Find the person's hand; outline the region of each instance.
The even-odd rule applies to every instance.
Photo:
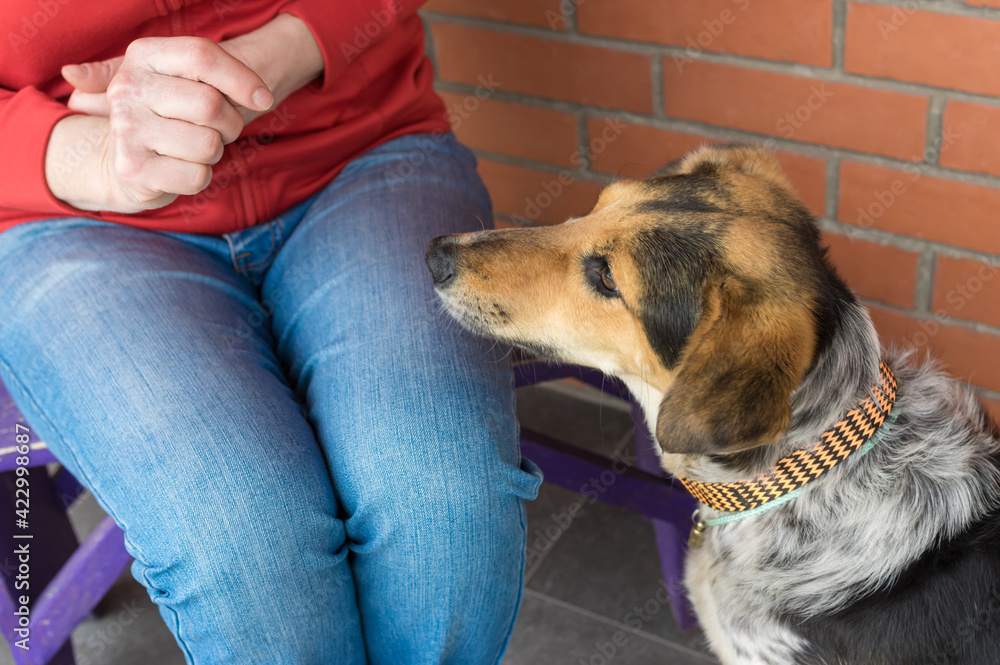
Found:
[[[80,90],[71,108],[106,118],[65,117],[53,131],[46,154],[46,178],[54,196],[81,209],[133,213],[165,206],[181,195],[195,195],[210,184],[213,165],[222,157],[224,145],[237,139],[245,123],[238,106],[259,113],[266,112],[275,102],[264,81],[249,67],[211,40],[193,37],[143,38],[131,43],[123,59],[64,67],[64,76]],[[80,154],[79,130],[86,126],[89,134],[80,168],[97,168],[90,177],[65,173],[66,154]]]
[[[109,117],[111,110],[107,90],[122,64],[125,56],[121,56],[107,60],[68,65],[62,68],[63,78],[75,88],[67,101],[68,108],[88,115]],[[234,104],[243,119],[244,125],[261,116],[269,110],[257,110]],[[246,64],[246,60],[233,53],[232,40],[217,44],[224,50]]]
[[[317,77],[323,70],[322,54],[311,32],[304,22],[290,14],[280,14],[261,28],[219,43],[220,47],[256,72],[266,84],[275,100],[271,110],[291,94]],[[63,77],[75,87],[67,104],[69,108],[91,115],[108,117],[110,110],[106,92],[110,82],[120,67],[123,57],[63,67]],[[237,105],[246,125],[267,112]]]

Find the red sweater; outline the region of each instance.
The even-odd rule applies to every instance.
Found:
[[[94,3],[71,0],[3,0],[0,4],[0,100],[0,135],[4,147],[0,167],[0,232],[19,223],[47,218],[85,216],[156,230],[218,234],[245,228],[265,221],[321,189],[354,157],[377,145],[404,134],[448,130],[443,104],[432,90],[433,68],[424,53],[422,24],[415,12],[422,0],[103,0]],[[325,70],[322,78],[291,95],[274,110],[248,125],[214,168],[212,185],[196,196],[183,196],[164,208],[134,215],[82,212],[55,199],[46,187],[43,156],[53,124],[72,112],[64,105],[72,89],[58,74],[64,64],[102,60],[123,54],[128,44],[139,37],[194,35],[221,41],[254,30],[284,11],[307,23],[323,52]]]

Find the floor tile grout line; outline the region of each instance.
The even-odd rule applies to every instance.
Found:
[[[563,536],[578,520],[575,519],[566,529],[561,530],[544,551],[540,554],[538,560],[529,568],[525,570],[524,581],[525,587],[530,582]],[[613,454],[612,459],[617,459],[634,438],[634,429],[630,428],[616,443],[613,449]],[[573,493],[572,490],[566,490],[578,496],[578,492]]]
[[[556,547],[564,535],[578,522],[575,518],[571,524],[560,532],[545,549],[545,551],[538,555],[538,560],[529,568],[524,571],[524,583],[526,587],[530,581],[534,578],[538,570]],[[635,430],[631,428],[618,440],[613,449],[612,459],[617,459],[625,449],[635,436]],[[580,496],[580,492],[573,492],[573,490],[565,490],[576,496]]]
[[[534,590],[525,589],[524,596],[532,598],[581,615],[619,629],[627,633],[679,651],[708,663],[718,665],[718,661],[711,656],[667,639],[641,630],[637,630],[617,621],[583,608]]]

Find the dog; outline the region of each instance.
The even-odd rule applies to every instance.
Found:
[[[817,223],[797,197],[771,152],[752,144],[701,147],[652,179],[615,181],[604,189],[590,214],[552,227],[494,230],[435,238],[425,258],[444,308],[466,328],[552,361],[590,366],[622,380],[643,409],[666,471],[684,480],[701,502],[686,561],[685,584],[711,647],[725,665],[995,665],[1000,663],[1000,433],[972,392],[911,350],[882,349],[867,311],[828,262]],[[723,510],[701,489],[774,486],[787,459],[810,459],[833,439],[856,448],[790,493],[749,511]]]

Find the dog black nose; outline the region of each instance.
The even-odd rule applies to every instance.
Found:
[[[456,271],[454,254],[456,244],[447,236],[440,236],[431,241],[425,255],[425,261],[429,269],[434,282],[437,288],[445,288],[453,282]]]

